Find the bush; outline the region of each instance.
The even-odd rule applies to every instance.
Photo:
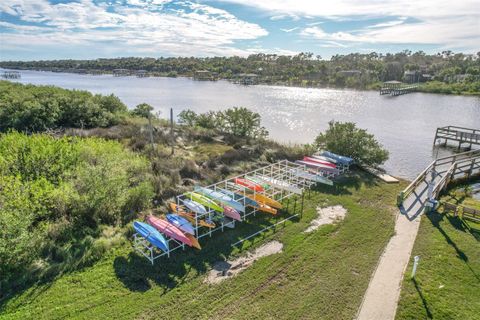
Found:
[[[146,103],[142,103],[138,105],[131,111],[131,113],[132,115],[140,117],[147,118],[151,117],[151,113],[154,109],[153,107]]]
[[[149,207],[153,194],[153,189],[148,160],[126,150],[117,142],[91,138],[62,138],[58,139],[42,134],[28,135],[13,132],[0,135],[0,273],[0,287],[9,286],[12,277],[26,275],[26,271],[34,265],[41,266],[41,270],[59,270],[57,264],[62,263],[71,266],[87,260],[83,253],[92,252],[90,246],[95,241],[87,241],[87,237],[98,237],[97,229],[102,225],[119,226],[131,220],[137,212]],[[92,259],[99,256],[93,253]]]
[[[64,127],[84,128],[105,127],[119,123],[127,108],[118,98],[112,95],[108,96],[94,95],[85,91],[69,90],[51,86],[42,86],[26,85],[4,81],[0,81],[0,132],[15,129],[21,131],[37,132]]]
[[[316,138],[315,142],[318,148],[325,149],[338,154],[350,157],[362,164],[375,166],[383,164],[388,159],[389,153],[379,143],[372,134],[369,134],[366,130],[357,128],[355,123],[347,122],[343,123],[339,122],[331,121],[328,128],[325,133],[322,133]]]

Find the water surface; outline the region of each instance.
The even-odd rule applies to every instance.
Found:
[[[390,174],[406,178],[412,178],[424,168],[437,154],[441,155],[448,154],[447,150],[431,150],[436,127],[451,125],[480,128],[480,97],[475,97],[414,93],[397,97],[381,96],[375,91],[368,91],[270,86],[263,85],[251,86],[236,85],[226,81],[211,82],[207,81],[196,81],[186,78],[144,78],[83,75],[32,71],[21,71],[23,77],[17,81],[24,83],[56,85],[65,88],[86,90],[96,93],[115,94],[131,108],[140,103],[145,102],[150,104],[166,118],[169,113],[169,108],[173,108],[175,114],[186,108],[199,112],[224,109],[235,106],[243,106],[261,114],[263,123],[270,133],[270,137],[280,142],[293,143],[311,143],[318,133],[326,129],[330,120],[352,121],[374,134],[377,138],[390,152],[390,159],[384,166]]]

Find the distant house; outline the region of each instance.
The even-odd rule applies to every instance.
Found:
[[[253,73],[241,73],[243,74],[238,74],[238,81],[240,84],[249,85],[253,85],[258,83],[258,75]]]
[[[194,79],[197,80],[214,80],[214,78],[211,72],[206,70],[196,70],[194,74]]]
[[[346,77],[360,77],[362,73],[360,70],[342,70],[337,73]]]
[[[141,78],[144,77],[148,77],[148,72],[145,70],[137,70],[135,74],[137,75],[135,76]]]
[[[421,82],[425,82],[433,80],[434,76],[430,74],[421,74],[420,80]]]
[[[420,74],[419,71],[415,70],[406,70],[404,71],[404,75],[403,77],[405,82],[408,83],[414,83],[419,81]]]
[[[130,75],[130,71],[127,69],[114,69],[113,71],[113,75],[116,76],[126,76]]]

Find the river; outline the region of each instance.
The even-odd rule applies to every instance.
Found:
[[[219,110],[235,106],[244,106],[262,115],[262,123],[268,130],[272,139],[286,143],[312,143],[317,134],[326,129],[330,120],[352,121],[376,136],[379,141],[390,151],[390,158],[383,168],[393,175],[410,179],[422,170],[434,157],[449,154],[450,150],[440,149],[431,149],[436,127],[451,125],[480,128],[480,97],[475,97],[417,93],[409,94],[397,97],[381,96],[375,91],[363,91],[317,88],[304,88],[261,85],[251,86],[243,86],[224,81],[196,81],[186,78],[157,78],[115,77],[108,75],[97,76],[33,71],[21,71],[22,78],[15,81],[40,85],[54,85],[71,89],[80,89],[103,94],[115,94],[131,108],[140,103],[145,102],[151,105],[165,117],[169,115],[169,108],[173,108],[175,114],[188,108],[200,113],[210,110]]]

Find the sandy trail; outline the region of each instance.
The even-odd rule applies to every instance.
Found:
[[[331,206],[323,208],[321,207],[317,207],[317,212],[318,216],[316,219],[312,220],[310,226],[303,232],[307,233],[311,232],[317,229],[321,226],[327,224],[332,224],[338,221],[343,220],[348,210],[339,205]]]
[[[214,284],[219,283],[224,280],[235,276],[253,264],[257,260],[260,258],[282,252],[283,244],[278,241],[271,241],[256,249],[253,253],[248,253],[244,256],[237,258],[234,260],[224,261],[220,261],[214,264],[213,268],[208,274],[204,282],[207,283]]]

